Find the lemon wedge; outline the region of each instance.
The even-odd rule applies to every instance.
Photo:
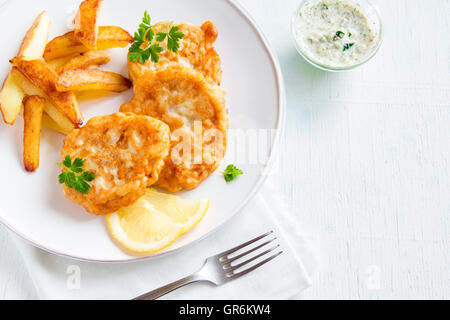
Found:
[[[156,210],[163,212],[172,218],[174,222],[183,224],[182,234],[186,233],[194,228],[204,217],[209,208],[210,202],[209,200],[193,200],[185,199],[172,195],[161,193],[153,189],[148,189],[144,198],[150,202],[154,206]]]
[[[119,210],[106,216],[107,224],[112,236],[117,242],[130,251],[142,254],[154,253],[163,249],[174,243],[180,236],[193,228],[202,220],[209,208],[209,200],[202,200],[198,201],[185,199],[153,190],[149,189],[144,196],[131,206]]]

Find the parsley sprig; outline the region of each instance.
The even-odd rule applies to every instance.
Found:
[[[69,188],[73,188],[77,191],[83,194],[87,194],[91,189],[91,185],[86,182],[90,182],[95,179],[95,175],[92,172],[84,171],[82,167],[84,166],[85,160],[80,158],[76,158],[73,162],[70,156],[68,154],[62,164],[58,163],[57,164],[67,171],[65,171],[59,175],[59,183],[64,184]]]
[[[243,175],[243,171],[239,169],[236,166],[232,165],[228,165],[224,172],[221,172],[224,176],[226,182],[230,182],[236,179],[237,176],[242,175]]]
[[[166,23],[164,31],[159,32],[155,35],[154,27],[162,24],[151,25],[151,18],[147,11],[145,11],[142,22],[134,36],[134,41],[129,50],[129,61],[136,61],[144,65],[149,59],[156,64],[159,60],[159,55],[164,49],[160,44],[167,39],[167,49],[177,54],[179,47],[179,40],[183,38],[184,34],[180,32],[178,26],[173,26],[173,22]]]

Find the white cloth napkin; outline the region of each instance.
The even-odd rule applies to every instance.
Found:
[[[318,257],[315,240],[305,235],[291,213],[282,207],[283,201],[281,196],[274,197],[273,191],[265,187],[261,193],[240,213],[217,232],[198,243],[178,253],[154,260],[121,264],[100,264],[81,262],[50,254],[32,246],[15,236],[15,241],[23,257],[40,299],[129,299],[178,279],[196,271],[201,265],[206,257],[219,253],[268,231],[273,230],[278,238],[283,254],[252,273],[219,287],[203,283],[192,284],[167,295],[162,299],[184,299],[188,300],[205,299],[233,300],[238,299],[293,299],[302,291],[311,285],[311,276],[317,266]]]

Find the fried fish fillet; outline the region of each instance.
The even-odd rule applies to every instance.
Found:
[[[83,170],[95,173],[95,178],[91,184],[91,189],[87,195],[66,186],[63,187],[64,194],[72,201],[85,207],[88,212],[98,215],[112,212],[133,203],[143,196],[147,187],[153,185],[158,179],[169,151],[170,145],[170,131],[168,126],[159,120],[147,116],[137,115],[130,113],[118,113],[110,115],[93,118],[82,128],[74,130],[66,137],[61,154],[63,159],[69,154],[72,159],[81,158],[85,160]]]
[[[200,27],[186,23],[175,23],[180,29],[179,31],[184,33],[184,37],[179,41],[180,47],[177,53],[167,50],[166,42],[161,43],[165,50],[160,55],[159,63],[154,63],[149,59],[145,65],[135,62],[128,61],[130,79],[134,82],[146,72],[154,72],[163,67],[175,64],[183,64],[192,68],[202,73],[204,77],[215,84],[220,85],[222,78],[221,60],[214,48],[214,44],[218,36],[218,32],[216,27],[212,22],[207,21]],[[156,33],[162,31],[167,27],[167,23],[162,22],[154,27]]]
[[[206,80],[202,74],[186,66],[176,64],[142,75],[134,84],[135,97],[128,103],[121,106],[121,111],[151,116],[164,122],[171,128],[171,151],[158,180],[156,186],[164,188],[171,192],[177,192],[183,189],[194,189],[213,172],[217,169],[226,152],[228,123],[228,118],[225,106],[224,92],[220,87]]]

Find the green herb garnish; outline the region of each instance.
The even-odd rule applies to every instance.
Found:
[[[243,171],[239,169],[235,166],[233,165],[229,165],[224,172],[221,172],[224,176],[226,182],[230,182],[234,180],[237,176],[242,175],[243,175]]]
[[[352,33],[350,31],[348,34],[348,37],[351,37],[352,35]]]
[[[336,32],[336,36],[340,38],[341,40],[345,35],[345,33],[339,30],[339,31]]]
[[[82,167],[84,166],[85,160],[80,158],[77,158],[72,162],[70,155],[67,155],[65,159],[62,164],[58,163],[57,164],[67,171],[65,171],[59,175],[59,183],[64,184],[69,188],[73,188],[77,191],[83,194],[87,194],[91,189],[91,185],[86,182],[92,182],[95,178],[95,176],[92,172],[84,171]]]
[[[165,24],[159,24],[151,25],[151,18],[147,11],[145,11],[142,22],[134,36],[134,41],[129,50],[129,55],[128,57],[130,61],[136,61],[143,64],[150,59],[156,64],[159,60],[159,54],[165,49],[160,45],[167,37],[167,49],[177,54],[179,47],[179,40],[183,38],[184,34],[179,31],[179,26],[173,26],[173,21]],[[155,37],[154,27],[160,25],[166,25],[164,32],[158,32]]]
[[[343,50],[344,52],[352,47],[355,43],[348,43],[344,44]]]
[[[323,4],[322,9],[324,10],[328,10],[328,6],[325,4]]]

